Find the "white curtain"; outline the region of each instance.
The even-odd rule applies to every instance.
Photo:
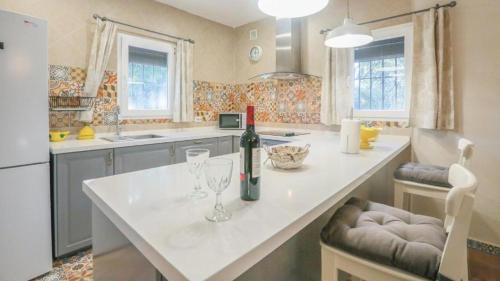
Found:
[[[341,49],[327,48],[325,57],[326,59],[322,82],[321,111],[321,123],[328,125],[340,125],[342,119],[349,117],[351,113],[353,101],[352,96],[354,54],[353,49]]]
[[[193,107],[193,51],[194,47],[192,43],[184,40],[180,40],[177,42],[176,55],[176,61],[175,88],[173,102],[173,122],[192,122],[194,118]]]
[[[114,23],[97,19],[96,27],[93,38],[87,71],[87,75],[85,83],[84,95],[90,97],[95,97],[96,95],[103,77],[105,69],[108,63],[110,54],[116,34],[117,27]],[[79,120],[85,122],[91,122],[93,117],[93,110],[81,112],[78,117]]]
[[[453,72],[452,49],[451,44],[451,27],[449,13],[447,9],[442,8],[437,10],[433,9],[423,14],[415,16],[413,20],[414,30],[414,48],[412,78],[412,93],[411,116],[410,122],[412,126],[418,128],[448,130],[453,130],[455,127]]]

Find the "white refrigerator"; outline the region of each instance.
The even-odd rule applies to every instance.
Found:
[[[48,125],[48,63],[47,22],[38,19],[0,10],[0,213],[0,281],[24,281],[48,272],[52,267],[51,237],[50,196]]]

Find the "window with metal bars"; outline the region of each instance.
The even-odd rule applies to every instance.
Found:
[[[391,27],[373,31],[375,39],[372,43],[354,49],[354,73],[353,104],[355,117],[389,119],[401,119],[408,118],[409,112],[410,85],[411,63],[411,25],[407,24],[403,25]]]

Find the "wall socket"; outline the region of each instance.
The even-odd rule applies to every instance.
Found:
[[[249,37],[250,41],[253,41],[258,39],[258,33],[257,29],[253,29],[249,31]]]

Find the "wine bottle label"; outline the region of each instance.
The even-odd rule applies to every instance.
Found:
[[[260,177],[261,161],[260,162],[261,157],[260,148],[253,148],[252,151],[252,172],[251,177],[254,178]]]

